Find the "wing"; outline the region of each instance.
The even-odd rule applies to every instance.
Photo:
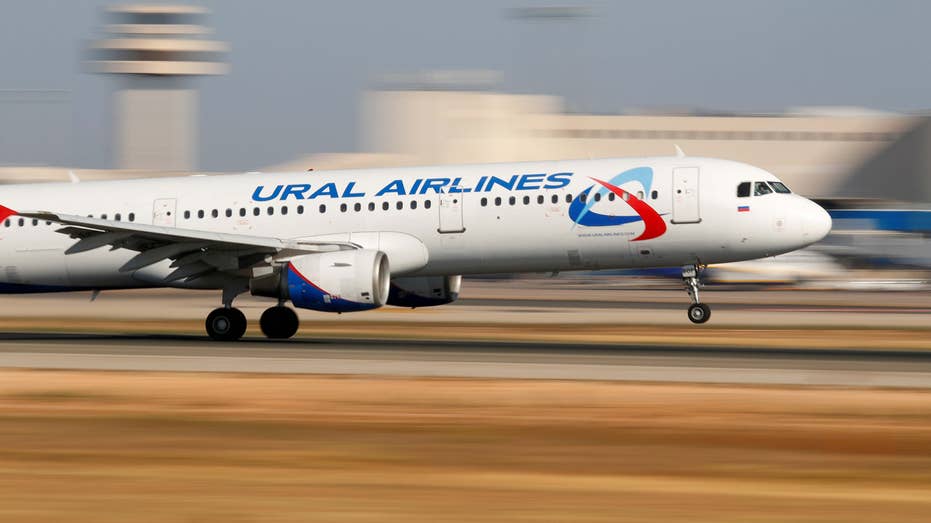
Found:
[[[64,254],[75,254],[107,246],[113,250],[121,248],[139,252],[119,268],[121,272],[134,271],[170,258],[174,270],[166,278],[167,282],[182,280],[189,281],[217,272],[240,275],[242,271],[260,266],[281,263],[296,255],[336,250],[356,249],[361,247],[353,243],[334,241],[295,241],[269,237],[225,233],[142,224],[39,211],[16,212],[20,216],[66,225],[56,231],[78,240]]]

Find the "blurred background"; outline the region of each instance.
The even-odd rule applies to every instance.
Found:
[[[413,310],[390,306],[364,314],[325,315],[301,309],[302,332],[284,343],[262,337],[256,320],[270,302],[244,295],[236,303],[252,321],[244,341],[220,346],[204,336],[204,313],[219,304],[219,292],[158,289],[9,296],[0,298],[0,520],[21,522],[494,521],[650,522],[927,521],[931,510],[931,162],[931,1],[769,0],[414,0],[374,1],[234,0],[127,3],[97,0],[0,0],[0,203],[5,184],[166,176],[676,154],[719,157],[761,166],[827,208],[835,219],[832,235],[812,248],[775,258],[713,267],[703,276],[716,317],[702,327],[687,323],[679,269],[490,277],[466,281],[461,298],[450,305]]]
[[[929,118],[931,74],[927,52],[931,39],[923,23],[931,14],[928,2],[764,1],[476,2],[428,1],[366,2],[243,1],[125,4],[87,0],[67,2],[5,0],[0,31],[0,183],[35,183],[67,180],[69,170],[85,180],[211,172],[273,171],[673,154],[676,144],[689,155],[719,157],[750,163],[773,172],[798,193],[818,199],[836,219],[834,233],[821,246],[779,258],[718,267],[709,274],[710,282],[748,282],[887,289],[923,287],[931,268],[931,168]]]

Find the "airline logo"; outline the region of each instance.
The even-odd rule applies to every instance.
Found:
[[[419,178],[412,180],[397,179],[391,181],[372,194],[376,197],[391,196],[408,196],[445,193],[449,194],[466,193],[486,193],[495,190],[520,191],[560,189],[570,184],[573,173],[568,172],[552,173],[538,173],[514,175],[508,177],[482,176],[473,182],[464,182],[462,178]],[[252,195],[252,201],[289,200],[311,200],[319,198],[362,198],[370,195],[365,191],[360,189],[355,181],[327,182],[316,185],[308,183],[281,185],[271,187],[257,186]]]
[[[643,232],[631,241],[647,240],[663,235],[667,228],[664,219],[649,204],[619,186],[633,182],[639,183],[643,188],[644,197],[652,192],[653,170],[649,167],[639,167],[622,172],[608,181],[592,178],[600,187],[592,194],[596,186],[592,185],[583,191],[571,202],[568,213],[574,224],[589,227],[616,226],[641,221],[645,224]],[[612,193],[627,204],[635,213],[634,215],[614,215],[598,213],[592,209],[597,203],[595,195],[600,195],[597,200]]]

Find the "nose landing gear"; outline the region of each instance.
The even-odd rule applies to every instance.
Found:
[[[700,268],[695,265],[687,265],[682,267],[682,277],[692,304],[688,309],[688,316],[689,320],[696,324],[701,324],[707,322],[711,315],[711,309],[707,304],[701,303],[699,297],[700,277]]]

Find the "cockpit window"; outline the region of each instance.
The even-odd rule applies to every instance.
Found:
[[[751,182],[743,182],[738,185],[737,190],[737,197],[749,197],[751,188]]]
[[[754,182],[754,196],[760,196],[773,193],[773,190],[768,186],[766,182]]]
[[[787,186],[781,182],[775,181],[770,181],[769,184],[777,193],[783,194],[787,194],[792,193]]]

